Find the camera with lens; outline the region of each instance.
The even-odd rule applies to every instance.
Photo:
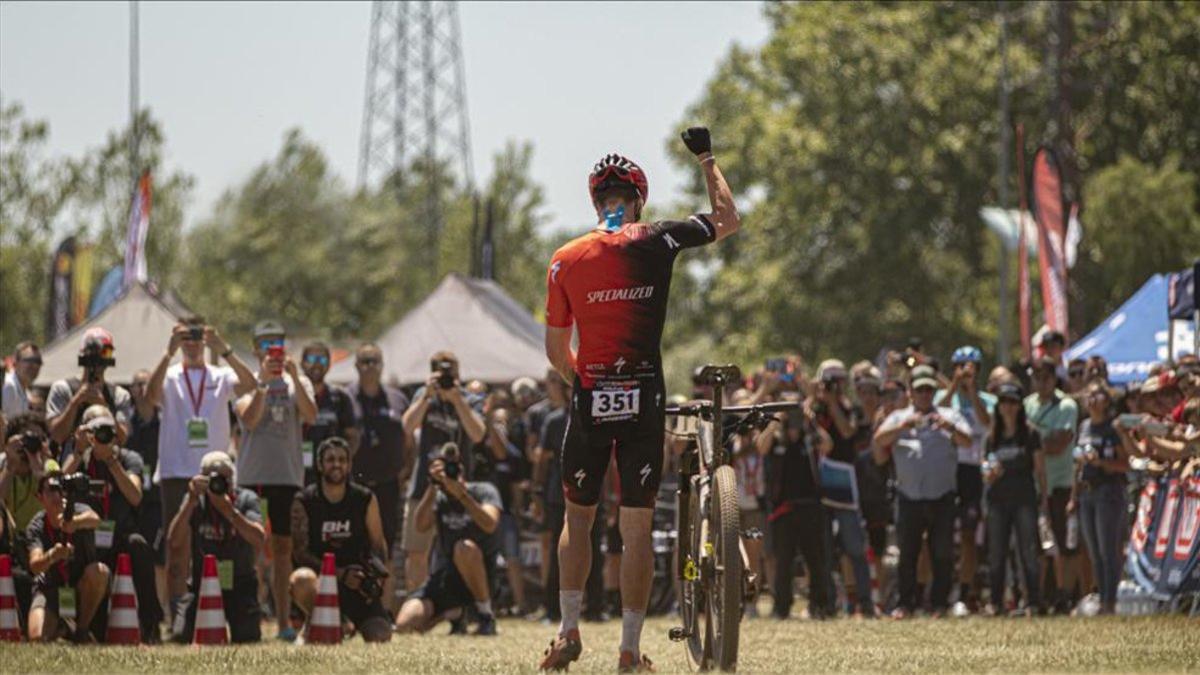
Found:
[[[384,583],[389,574],[387,567],[377,556],[371,555],[362,569],[364,577],[360,584],[360,592],[369,599],[374,599],[382,596]]]
[[[460,451],[458,445],[451,442],[444,445],[441,450],[440,458],[443,462],[443,468],[445,476],[449,480],[458,480],[461,474],[461,460]]]
[[[200,326],[190,326],[188,330],[188,339],[194,341],[201,341],[204,337],[204,327]]]
[[[116,430],[114,426],[106,425],[94,427],[92,430],[92,435],[97,442],[106,445],[113,442],[116,438]]]
[[[89,498],[103,494],[106,483],[100,480],[93,481],[87,474],[77,472],[75,473],[62,475],[57,478],[57,483],[66,501],[66,508],[63,515],[64,520],[71,521],[75,514],[75,506],[77,502],[90,500]]]
[[[24,452],[31,454],[35,454],[41,450],[45,441],[44,437],[32,431],[25,431],[21,436],[21,445]]]
[[[1098,454],[1094,446],[1088,444],[1081,446],[1077,446],[1073,452],[1074,459],[1084,461],[1091,461],[1097,458]]]
[[[93,346],[88,346],[78,356],[78,366],[91,370],[113,367],[115,364],[115,360],[112,356],[111,347]]]
[[[224,474],[217,470],[211,470],[205,474],[209,481],[208,486],[208,490],[215,495],[225,495],[229,493],[230,489],[229,479]]]
[[[431,371],[438,374],[437,385],[440,389],[452,389],[455,385],[454,366],[454,362],[448,359],[440,359],[431,361]]]

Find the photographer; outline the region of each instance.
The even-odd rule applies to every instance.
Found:
[[[959,348],[952,354],[953,377],[949,387],[938,392],[934,405],[951,407],[960,413],[971,429],[972,445],[958,449],[957,488],[961,554],[959,572],[960,594],[954,608],[955,616],[964,616],[970,613],[974,601],[972,588],[978,565],[978,553],[976,545],[976,530],[982,514],[983,480],[980,467],[997,399],[992,394],[979,391],[977,379],[982,353],[977,347],[967,345]]]
[[[796,568],[795,561],[798,552],[802,555],[809,577],[809,616],[815,620],[835,616],[834,599],[830,597],[829,557],[825,531],[827,517],[821,504],[818,483],[818,458],[832,452],[833,443],[828,433],[817,424],[810,407],[806,406],[800,410],[790,411],[782,421],[773,421],[757,438],[756,443],[761,447],[766,446],[774,468],[767,476],[767,495],[770,512],[767,519],[771,532],[775,557],[773,617],[783,620],[789,618],[794,598],[793,583]],[[781,395],[781,400],[794,401],[800,397],[795,393],[788,392]]]
[[[472,398],[459,383],[459,365],[456,357],[450,352],[437,352],[431,358],[431,373],[425,385],[415,392],[412,403],[404,413],[403,427],[419,439],[416,449],[415,464],[406,497],[404,521],[402,529],[402,548],[405,552],[405,581],[408,591],[413,591],[423,583],[428,575],[429,554],[432,546],[433,530],[419,532],[415,525],[417,506],[428,485],[429,465],[433,457],[446,442],[454,442],[460,447],[471,447],[484,439],[486,432],[484,420],[478,409],[482,402]],[[468,456],[466,468],[469,473],[473,467]]]
[[[889,414],[875,434],[874,441],[878,462],[890,453],[895,463],[898,497],[898,515],[897,530],[900,547],[898,575],[900,596],[893,618],[907,618],[917,607],[920,600],[917,596],[917,561],[927,533],[933,572],[931,603],[936,616],[946,612],[954,568],[953,547],[958,448],[971,446],[971,429],[954,408],[933,406],[934,395],[939,385],[934,368],[922,364],[912,370],[912,405]]]
[[[118,553],[130,553],[133,579],[137,595],[139,620],[142,642],[149,644],[161,643],[159,628],[162,612],[156,593],[153,550],[138,530],[137,511],[142,500],[143,461],[138,454],[117,445],[115,422],[103,405],[93,405],[85,411],[81,427],[77,432],[73,452],[64,458],[63,469],[65,474],[83,473],[100,488],[92,489],[85,501],[102,519],[94,534],[98,558],[113,570]]]
[[[465,481],[458,445],[447,443],[438,457],[430,462],[427,485],[416,512],[416,528],[431,535],[435,522],[441,555],[437,557],[438,564],[424,584],[406,600],[397,616],[397,632],[426,632],[444,618],[452,621],[461,618],[463,611],[473,603],[479,620],[475,635],[496,635],[496,623],[490,602],[490,591],[497,549],[494,534],[499,524],[501,513],[501,501],[497,490],[489,483]]]
[[[240,395],[251,390],[255,382],[253,375],[213,326],[207,326],[203,316],[190,316],[182,319],[173,327],[166,349],[148,380],[138,407],[142,419],[157,406],[161,408],[157,442],[157,463],[161,522],[168,525],[175,516],[188,491],[190,481],[199,471],[201,458],[210,452],[229,450],[231,434],[229,405]],[[167,578],[170,599],[177,600],[186,590],[188,556],[185,549],[179,559],[167,556]],[[225,359],[230,367],[221,367],[205,363],[205,346],[214,354]],[[171,364],[177,353],[181,355],[180,362]]]
[[[292,573],[291,507],[294,497],[303,484],[302,425],[314,423],[317,410],[310,381],[301,375],[295,361],[286,354],[284,328],[275,321],[262,321],[254,329],[255,354],[260,364],[255,391],[239,399],[234,406],[243,427],[236,467],[242,484],[255,491],[264,502],[270,538],[273,594],[278,640],[293,641],[297,635],[289,622],[290,603],[288,581]]]
[[[841,360],[829,359],[820,364],[817,375],[817,391],[814,399],[808,403],[819,426],[827,432],[834,444],[827,458],[855,468],[859,444],[856,439],[861,413],[846,396],[847,371]],[[850,560],[858,598],[858,611],[869,618],[875,615],[870,593],[870,571],[866,556],[866,534],[859,506],[848,508],[828,508],[829,526],[832,532],[836,523],[836,539],[842,551]],[[831,569],[837,561],[831,561]]]
[[[202,456],[199,473],[189,481],[187,496],[168,528],[168,544],[173,556],[185,557],[190,547],[192,558],[191,592],[198,595],[202,578],[204,555],[214,555],[217,559],[225,618],[229,625],[231,643],[258,642],[261,638],[261,611],[257,601],[259,587],[254,562],[266,541],[256,494],[238,486],[233,461],[225,452],[214,451]],[[198,597],[190,603],[185,614],[184,629],[176,638],[187,641],[192,637],[199,602]]]
[[[122,387],[107,383],[104,378],[106,369],[115,365],[113,337],[106,329],[94,327],[87,330],[83,336],[77,365],[83,369],[81,378],[70,378],[56,381],[52,384],[47,401],[48,426],[51,439],[62,445],[64,454],[71,452],[74,433],[80,423],[85,409],[92,405],[103,405],[109,409],[117,424],[117,443],[124,444],[129,432],[128,422],[133,416],[133,405],[131,395]]]
[[[317,571],[321,569],[323,556],[331,551],[335,557],[339,605],[343,624],[350,621],[366,642],[388,642],[391,637],[391,621],[380,600],[388,573],[388,553],[384,539],[378,499],[365,487],[349,480],[350,452],[348,443],[338,436],[324,441],[318,449],[316,458],[320,480],[299,493],[291,506],[293,549],[297,567],[288,581],[291,599],[311,619],[317,592]]]
[[[22,532],[33,517],[42,507],[36,496],[36,488],[44,470],[45,462],[51,458],[47,426],[44,420],[31,413],[26,413],[8,420],[4,449],[3,463],[0,467],[0,498],[13,518],[17,529]]]
[[[93,642],[104,637],[108,614],[102,603],[108,590],[110,568],[98,560],[94,537],[101,518],[82,501],[90,491],[88,478],[81,474],[65,476],[51,459],[38,484],[37,495],[43,509],[33,517],[25,531],[30,572],[36,576],[28,623],[29,640],[51,642],[61,636],[68,636],[77,643]],[[75,619],[73,632],[67,620]]]

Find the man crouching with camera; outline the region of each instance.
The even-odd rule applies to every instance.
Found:
[[[455,622],[451,633],[466,633],[462,618],[464,610],[473,603],[478,617],[477,635],[496,635],[496,623],[490,601],[490,589],[497,547],[493,534],[499,523],[502,503],[497,489],[488,482],[465,482],[458,445],[446,442],[437,458],[429,463],[429,483],[418,505],[415,520],[416,527],[423,533],[430,531],[436,522],[439,546],[432,571],[426,581],[401,607],[397,620],[396,632],[426,632],[444,618]]]
[[[51,459],[37,485],[37,497],[43,508],[29,522],[26,532],[30,573],[35,575],[34,593],[29,614],[28,627],[29,640],[51,642],[64,635],[78,643],[93,642],[103,637],[107,616],[102,603],[108,589],[110,569],[97,558],[94,535],[102,519],[83,502],[91,490],[88,476],[78,473],[65,476]]]
[[[213,554],[218,562],[218,576],[231,643],[258,642],[261,638],[261,611],[257,601],[258,583],[255,568],[256,559],[266,540],[258,498],[253,491],[237,487],[234,460],[223,451],[210,451],[201,458],[200,473],[189,480],[183,504],[169,525],[168,544],[171,556],[185,556],[190,547],[192,558],[192,577],[190,587],[193,599],[185,610],[183,630],[176,632],[180,640],[190,641],[193,634],[199,599],[195,597],[201,586],[204,556]]]
[[[388,573],[388,557],[378,500],[368,487],[349,481],[350,451],[348,443],[340,437],[331,437],[322,442],[317,450],[316,459],[319,480],[296,495],[292,508],[293,555],[296,567],[290,578],[291,598],[307,616],[311,617],[317,593],[318,572],[321,568],[324,554],[332,552],[335,556],[339,606],[344,630],[349,634],[357,630],[366,642],[388,642],[392,632],[390,617],[380,599]]]

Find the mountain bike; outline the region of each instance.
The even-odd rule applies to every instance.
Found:
[[[665,409],[668,416],[677,416],[689,421],[675,435],[693,440],[680,458],[677,498],[678,537],[676,573],[679,610],[683,626],[670,629],[670,639],[685,642],[688,661],[694,669],[707,670],[716,667],[729,672],[736,668],[740,624],[744,603],[756,598],[758,581],[752,576],[742,536],[761,536],[761,533],[741,531],[736,477],[727,443],[733,434],[757,428],[761,430],[774,419],[771,413],[799,408],[797,402],[778,402],[747,406],[722,406],[725,387],[742,379],[737,366],[706,365],[698,376],[700,382],[713,386],[712,399],[694,401]]]

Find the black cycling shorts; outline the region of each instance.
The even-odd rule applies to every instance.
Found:
[[[590,389],[583,388],[577,379],[572,393],[571,412],[562,453],[562,476],[564,492],[569,502],[592,507],[599,502],[603,482],[611,459],[615,454],[620,482],[621,506],[653,509],[661,478],[665,422],[665,389],[661,376],[650,380],[597,383]]]
[[[266,500],[267,504],[266,512],[262,514],[267,520],[271,536],[291,537],[291,513],[293,501],[300,488],[292,486],[272,485],[250,485],[245,487],[253,491],[259,496],[261,505],[261,500]]]

